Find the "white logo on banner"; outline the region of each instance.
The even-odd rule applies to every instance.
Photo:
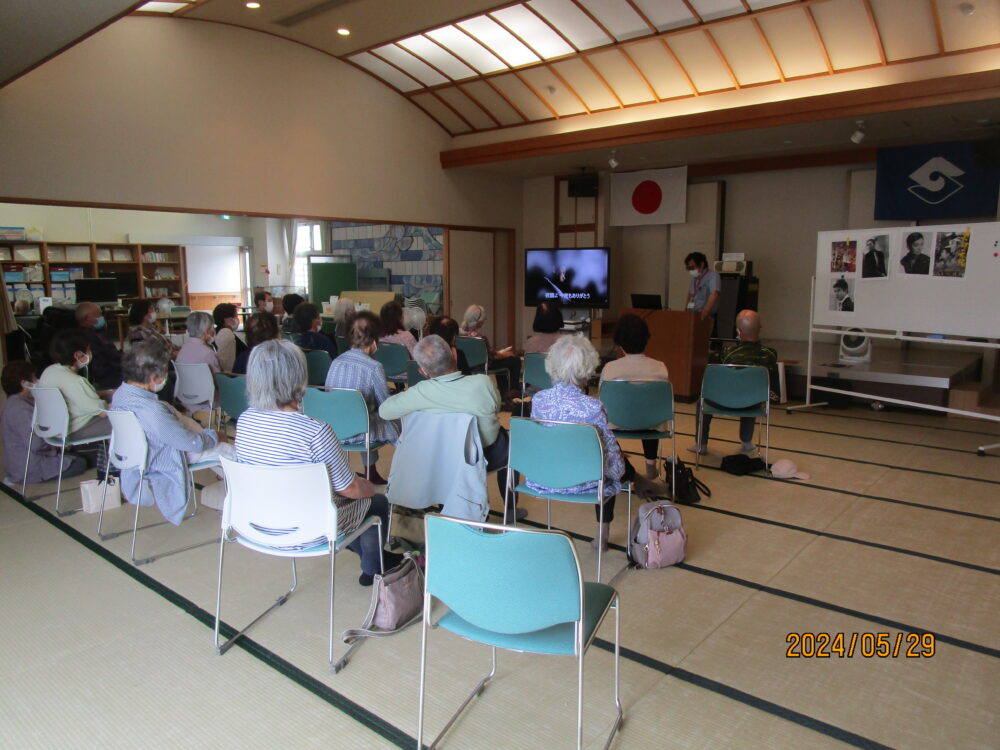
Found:
[[[917,184],[911,185],[908,189],[914,196],[926,203],[932,205],[940,204],[961,190],[964,186],[954,178],[965,174],[962,170],[943,157],[934,157],[908,176]]]

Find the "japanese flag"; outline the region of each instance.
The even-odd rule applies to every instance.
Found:
[[[611,226],[660,225],[685,222],[686,211],[687,167],[611,174]]]

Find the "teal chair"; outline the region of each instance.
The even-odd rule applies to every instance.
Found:
[[[510,494],[527,494],[547,501],[547,526],[551,528],[551,500],[599,505],[598,535],[604,516],[604,451],[598,430],[594,425],[520,418],[512,418],[510,422],[510,443],[507,478],[504,496],[504,507],[510,507],[508,500]],[[596,491],[584,493],[542,492],[531,489],[524,481],[515,485],[516,473],[522,474],[524,479],[549,488],[568,488],[588,482],[597,482]],[[598,546],[596,581],[601,581],[602,549]],[[628,519],[631,519],[631,483],[623,488],[628,494]]]
[[[620,677],[620,604],[618,592],[606,584],[584,582],[572,541],[566,533],[523,529],[466,521],[430,514],[425,519],[426,569],[421,648],[417,748],[423,747],[427,646],[434,598],[449,608],[434,627],[491,647],[492,669],[473,690],[427,748],[434,748],[470,703],[497,674],[497,648],[524,653],[571,656],[577,661],[576,748],[583,748],[584,656],[609,610],[614,609],[614,669],[616,717],[604,747],[608,747],[624,720],[619,693]]]
[[[346,338],[341,336],[335,336],[335,341],[337,349],[338,356],[343,354],[351,348]]]
[[[405,380],[407,369],[407,362],[411,360],[409,353],[405,346],[398,344],[379,342],[373,357],[382,364],[387,378],[397,383]]]
[[[703,378],[701,394],[698,401],[697,446],[705,445],[708,437],[702,435],[701,414],[720,415],[755,419],[758,424],[762,417],[765,421],[764,462],[768,466],[769,434],[769,399],[770,387],[768,370],[764,367],[754,366],[712,364],[707,366]],[[696,460],[696,465],[700,466],[700,453]]]
[[[524,416],[524,405],[529,387],[535,392],[552,387],[551,379],[545,368],[546,353],[531,352],[525,354],[522,376],[522,393],[521,416]]]
[[[425,375],[421,372],[418,364],[412,360],[407,361],[407,386],[411,387],[422,381],[427,379]]]
[[[344,450],[350,452],[365,452],[366,456],[365,460],[366,478],[370,475],[370,451],[388,444],[384,441],[372,441],[371,437],[368,407],[360,391],[350,389],[332,388],[327,389],[307,388],[303,402],[303,410],[306,415],[327,423],[332,427]],[[364,443],[345,442],[360,435],[364,437]]]
[[[307,368],[307,381],[308,385],[319,386],[325,385],[327,376],[332,360],[330,356],[327,352],[320,349],[304,351],[305,355]]]
[[[510,377],[508,370],[500,368],[491,369],[488,367],[489,355],[484,339],[473,336],[458,336],[455,343],[457,349],[465,354],[466,360],[471,370],[475,371],[481,368],[483,373],[489,375],[503,374],[506,379]],[[507,382],[506,387],[500,392],[505,393],[510,390],[513,384]]]
[[[249,408],[246,390],[246,375],[232,375],[224,373],[215,373],[214,377],[220,401],[221,411],[228,417],[228,421],[235,425],[240,415]]]
[[[606,409],[609,422],[615,426],[613,432],[618,439],[646,440],[653,439],[660,441],[670,438],[671,442],[671,489],[675,486],[676,445],[674,404],[672,385],[667,381],[614,381],[603,381],[600,388],[599,397]],[[669,428],[666,432],[654,429],[665,422]]]

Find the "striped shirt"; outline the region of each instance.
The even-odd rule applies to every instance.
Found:
[[[381,363],[358,349],[353,348],[338,357],[331,363],[325,382],[325,387],[352,389],[360,392],[364,398],[369,412],[369,425],[372,441],[382,441],[395,443],[400,433],[399,420],[383,420],[378,414],[378,408],[389,396],[384,369]],[[352,444],[365,442],[362,435],[347,441]]]
[[[285,466],[307,463],[324,463],[327,467],[338,512],[338,531],[342,534],[352,532],[367,517],[370,505],[370,498],[355,500],[341,497],[338,493],[352,484],[355,477],[337,437],[329,425],[298,412],[251,409],[244,412],[238,421],[235,445],[237,462],[254,465]]]

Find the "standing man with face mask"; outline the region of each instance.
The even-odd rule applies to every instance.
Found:
[[[82,302],[74,309],[78,326],[85,332],[92,355],[89,369],[91,379],[98,391],[108,391],[116,388],[122,383],[121,364],[121,353],[106,333],[106,322],[99,306],[92,302]]]
[[[685,263],[686,268],[691,278],[691,282],[686,306],[687,310],[698,314],[703,321],[716,314],[721,287],[721,280],[718,273],[708,268],[707,259],[703,253],[693,252],[686,256]]]

